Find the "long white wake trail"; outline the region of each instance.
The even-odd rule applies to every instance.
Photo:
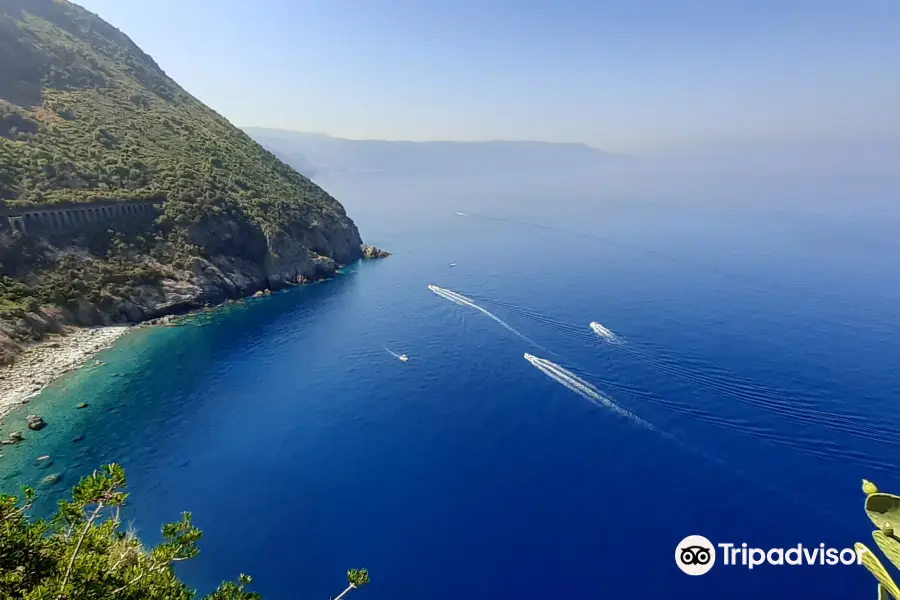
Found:
[[[394,352],[385,346],[384,349],[395,358],[399,360],[404,360],[403,355],[398,354]]]
[[[487,316],[509,331],[533,345],[540,347],[539,345],[492,313],[476,304],[467,297],[447,289],[439,287],[435,285],[428,285],[428,289],[437,295],[456,304],[473,309]]]
[[[650,430],[656,431],[655,427],[629,411],[621,407],[603,394],[592,385],[559,365],[550,361],[525,353],[524,358],[550,378],[586,399],[599,406],[610,410],[619,415],[629,419],[638,424]]]

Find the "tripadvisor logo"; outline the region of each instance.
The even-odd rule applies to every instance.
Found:
[[[746,544],[724,543],[714,544],[704,536],[690,535],[682,540],[676,547],[675,558],[677,566],[685,573],[693,576],[706,574],[716,563],[717,547],[721,556],[721,564],[725,566],[742,566],[751,569],[765,564],[776,566],[819,565],[828,566],[861,564],[861,554],[852,548],[839,549],[826,547],[821,542],[818,546],[806,547],[801,544],[788,548],[774,548],[766,549],[750,547]]]
[[[691,535],[682,540],[676,547],[675,556],[676,563],[683,572],[693,576],[706,574],[714,566],[716,559],[716,552],[715,547],[705,536]]]

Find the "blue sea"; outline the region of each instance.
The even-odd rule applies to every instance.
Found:
[[[40,412],[50,425],[19,446],[3,448],[1,489],[13,492],[19,482],[37,483],[43,512],[80,476],[111,460],[124,464],[131,492],[127,517],[147,543],[159,541],[159,524],[189,510],[204,534],[198,559],[178,566],[179,573],[202,593],[243,572],[254,576],[254,589],[270,600],[335,597],[344,587],[346,568],[369,568],[372,584],[350,595],[361,600],[457,600],[461,598],[838,598],[875,596],[875,580],[860,566],[724,566],[720,562],[702,578],[684,575],[674,563],[675,546],[688,534],[759,548],[872,545],[860,479],[900,493],[900,371],[900,234],[894,184],[853,173],[736,172],[706,177],[636,169],[626,173],[435,176],[379,173],[323,176],[317,181],[343,202],[368,241],[395,253],[389,259],[357,264],[335,279],[193,316],[183,326],[137,329],[99,357],[103,364],[73,372],[5,421],[4,434],[29,413]],[[477,309],[430,292],[429,283],[465,296]],[[544,371],[523,358],[525,352],[551,363]],[[47,473],[64,475],[57,486],[38,484]],[[597,336],[588,325],[599,322],[615,337]]]

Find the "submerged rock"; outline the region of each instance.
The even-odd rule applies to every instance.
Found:
[[[50,486],[54,485],[60,481],[61,481],[62,477],[62,473],[56,473],[45,476],[42,480],[42,484],[46,486]]]

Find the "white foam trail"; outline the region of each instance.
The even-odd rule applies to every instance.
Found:
[[[615,334],[600,323],[595,321],[590,323],[590,328],[599,336],[611,342],[618,342],[619,338]]]
[[[524,358],[549,377],[577,394],[599,406],[610,410],[650,430],[657,430],[654,426],[618,405],[592,385],[557,364],[525,352]]]
[[[408,359],[405,354],[398,354],[392,351],[388,348],[384,347],[385,350],[395,358],[402,361],[406,362]]]
[[[456,304],[473,309],[487,316],[509,331],[526,341],[540,348],[540,346],[501,319],[485,309],[476,304],[470,299],[453,291],[430,284],[427,288],[437,295]]]

